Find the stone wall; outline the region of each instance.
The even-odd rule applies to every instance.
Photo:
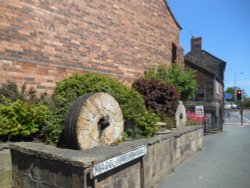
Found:
[[[51,93],[56,81],[60,80],[73,72],[80,72],[93,71],[114,76],[128,83],[143,74],[145,69],[151,65],[155,65],[157,61],[162,60],[168,64],[172,62],[174,52],[176,52],[178,62],[183,62],[183,51],[179,42],[179,37],[180,27],[173,16],[165,0],[135,0],[131,1],[109,0],[83,0],[85,1],[75,0],[70,1],[64,0],[57,0],[53,1],[43,0],[17,0],[13,1],[3,1],[0,6],[1,10],[0,23],[1,27],[0,34],[0,71],[1,73],[0,84],[8,80],[17,81],[19,85],[25,82],[39,90]]]
[[[214,89],[215,83],[214,85],[215,81],[214,75],[200,68],[198,68],[192,64],[185,63],[187,64],[185,66],[194,70],[195,72],[195,79],[197,80],[198,88],[200,91],[204,91],[205,99],[204,97],[205,102],[212,102],[214,101],[214,97],[215,87]]]
[[[159,135],[149,139],[143,139],[132,142],[124,142],[114,146],[105,146],[82,151],[64,149],[60,149],[53,146],[45,145],[38,143],[16,143],[10,145],[11,149],[13,173],[13,182],[12,187],[19,188],[48,187],[90,187],[111,188],[113,187],[126,188],[140,187],[142,183],[147,188],[153,188],[161,179],[166,173],[170,172],[183,160],[188,156],[201,149],[203,144],[203,127],[188,127],[182,130],[174,130],[171,134]],[[120,155],[137,147],[143,145],[147,147],[147,153],[143,158],[139,158],[124,164],[98,176],[95,178],[91,178],[91,170],[94,164]]]
[[[7,145],[3,144],[0,144],[0,187],[3,188],[10,188],[11,186],[11,162],[10,149],[7,148]]]

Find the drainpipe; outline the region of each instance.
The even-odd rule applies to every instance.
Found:
[[[216,106],[216,87],[217,89],[216,85],[217,87],[216,82],[216,77],[214,74],[214,91],[213,102],[214,108],[215,116],[214,120],[215,118],[215,122],[214,122],[216,126],[217,119],[217,115],[216,117],[217,112],[216,109],[217,111]]]

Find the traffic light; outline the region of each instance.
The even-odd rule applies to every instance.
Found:
[[[243,93],[241,89],[238,89],[236,92],[236,97],[237,101],[242,101],[243,97]]]

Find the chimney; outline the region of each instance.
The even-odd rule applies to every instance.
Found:
[[[191,40],[191,51],[201,51],[202,49],[202,38],[200,37],[196,38],[192,37]]]

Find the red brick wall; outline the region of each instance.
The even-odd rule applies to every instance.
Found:
[[[70,0],[2,0],[0,6],[0,75],[1,73],[0,83],[10,80],[16,81],[19,84],[26,82],[40,91],[52,92],[56,81],[60,80],[74,72],[96,71],[106,74],[114,76],[126,82],[131,82],[136,78],[142,75],[145,69],[150,66],[155,65],[157,60],[162,60],[167,63],[171,63],[172,55],[172,42],[176,45],[178,49],[178,61],[183,62],[183,51],[179,43],[179,28],[168,10],[164,0]]]

